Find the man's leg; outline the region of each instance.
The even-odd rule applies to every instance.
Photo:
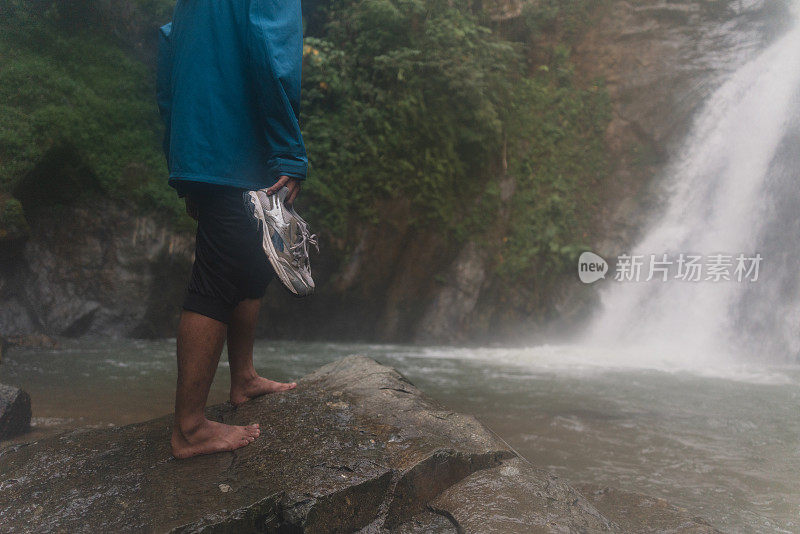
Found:
[[[255,397],[270,393],[291,389],[296,386],[296,382],[286,383],[277,382],[258,376],[253,364],[253,354],[254,334],[261,303],[260,299],[247,299],[240,302],[233,312],[227,334],[228,348],[228,354],[231,376],[230,400],[233,405],[237,406]]]
[[[210,388],[219,360],[226,334],[226,324],[197,313],[184,310],[181,315],[177,340],[178,377],[176,392],[175,417],[171,442],[173,455],[177,458],[184,458],[196,455],[237,449],[251,443],[260,433],[258,425],[238,426],[228,425],[208,420],[204,411]]]

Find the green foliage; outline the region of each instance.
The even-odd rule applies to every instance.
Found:
[[[558,40],[547,53],[549,64],[530,67],[523,52],[535,46],[541,32],[565,32],[589,15],[591,1],[540,2],[526,11],[531,28],[514,44],[479,24],[465,4],[440,0],[360,0],[333,4],[323,38],[306,39],[303,97],[303,128],[313,168],[309,188],[314,197],[312,217],[323,226],[341,233],[353,219],[367,221],[379,216],[372,211],[380,198],[403,198],[456,239],[487,237],[496,228],[500,201],[497,174],[504,143],[507,147],[508,172],[517,184],[509,209],[508,232],[497,261],[497,273],[506,278],[531,279],[561,272],[586,240],[589,216],[596,209],[594,193],[606,171],[603,136],[609,117],[609,101],[600,81],[585,89],[576,86],[570,46]]]
[[[150,20],[159,24],[163,24],[165,21],[170,19],[175,6],[175,0],[135,0],[134,3],[141,12],[148,15]]]
[[[478,191],[490,165],[497,161],[503,128],[501,115],[523,66],[518,51],[475,22],[464,5],[443,0],[364,0],[353,3],[333,5],[324,40],[308,38],[303,77],[303,130],[313,168],[309,187],[315,198],[313,208],[318,220],[335,229],[342,229],[351,213],[369,219],[377,198],[404,198],[426,214],[449,224],[460,219],[460,205]]]
[[[569,43],[573,41],[587,25],[591,12],[601,0],[538,0],[534,2],[529,2],[524,5],[522,13],[522,21],[532,37],[538,37],[544,34],[557,35],[562,41]]]
[[[511,223],[499,266],[499,273],[510,277],[531,279],[563,272],[571,267],[587,240],[592,216],[597,210],[597,192],[607,171],[603,134],[610,118],[610,108],[608,96],[599,83],[584,89],[562,84],[542,85],[541,80],[531,79],[519,92],[529,95],[520,99],[526,107],[519,110],[519,133],[510,149],[510,172],[516,179],[517,191],[512,200]]]
[[[36,12],[17,6],[11,20],[0,21],[0,161],[0,190],[9,191],[48,154],[69,146],[83,163],[89,179],[100,184],[103,192],[114,197],[132,199],[147,209],[165,209],[174,214],[179,213],[175,196],[164,186],[166,170],[159,144],[160,126],[154,99],[153,76],[144,64],[129,57],[106,36],[87,30],[63,31],[57,25],[58,14],[51,8],[43,12]]]

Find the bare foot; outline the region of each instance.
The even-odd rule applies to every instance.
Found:
[[[253,398],[267,394],[293,389],[297,385],[295,382],[285,383],[273,381],[256,375],[254,378],[236,383],[232,383],[230,393],[230,401],[232,405],[238,406]]]
[[[175,424],[171,440],[173,457],[181,459],[193,456],[233,450],[243,447],[253,442],[260,434],[259,424],[254,424],[243,426],[228,425],[212,421],[206,420],[190,431],[183,431]]]

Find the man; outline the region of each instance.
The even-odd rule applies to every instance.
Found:
[[[254,214],[254,202],[248,192],[267,188],[267,196],[279,191],[289,211],[299,192],[307,170],[306,152],[298,124],[302,51],[302,26],[299,0],[178,0],[171,23],[161,28],[158,77],[158,105],[166,126],[164,146],[169,168],[169,182],[186,201],[187,212],[198,220],[195,260],[179,324],[177,339],[178,376],[172,446],[175,458],[232,450],[249,444],[261,434],[258,425],[236,426],[209,421],[203,411],[226,338],[231,377],[230,402],[236,406],[260,395],[293,389],[297,384],[277,382],[258,376],[253,365],[254,329],[267,283],[276,275],[262,249],[263,213]]]

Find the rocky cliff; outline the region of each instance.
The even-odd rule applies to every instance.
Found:
[[[74,337],[88,334],[150,337],[167,335],[175,321],[191,264],[193,241],[189,234],[172,232],[156,217],[138,215],[133,208],[107,199],[80,200],[66,204],[29,205],[23,200],[30,229],[27,238],[3,243],[0,258],[0,326],[5,334],[27,334],[37,332]]]
[[[169,456],[170,417],[112,429],[76,431],[35,442],[0,448],[0,513],[3,532],[237,532],[460,532],[614,532],[631,531],[716,532],[710,525],[662,501],[607,488],[586,487],[588,499],[556,477],[527,463],[472,416],[454,413],[433,402],[396,371],[362,356],[351,356],[324,366],[300,380],[296,390],[262,397],[233,410],[228,404],[209,408],[209,417],[230,423],[260,422],[263,436],[250,445],[236,451],[178,461]]]

